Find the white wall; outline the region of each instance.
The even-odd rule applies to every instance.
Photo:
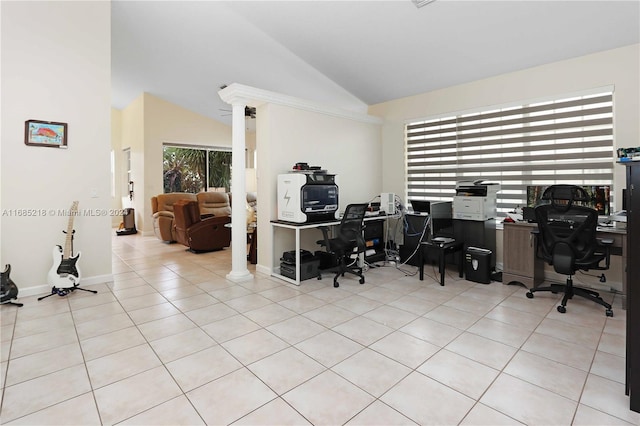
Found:
[[[270,270],[274,257],[279,258],[284,250],[293,250],[295,247],[290,240],[278,241],[279,247],[273,252],[269,220],[277,219],[277,192],[276,187],[277,175],[290,171],[296,162],[304,162],[322,167],[330,173],[338,175],[340,209],[344,210],[347,204],[369,201],[381,193],[382,178],[379,172],[382,164],[380,133],[380,125],[327,115],[275,104],[266,104],[257,108],[257,120],[256,143],[258,165],[257,169],[259,201],[258,216],[258,266],[265,272]],[[319,249],[315,242],[319,237],[315,235],[305,248],[311,251]]]
[[[497,76],[431,92],[374,105],[369,108],[369,113],[385,119],[382,131],[383,174],[384,190],[401,194],[405,194],[404,137],[404,122],[407,120],[519,101],[559,96],[610,85],[614,85],[614,130],[616,147],[635,147],[639,146],[640,122],[640,107],[639,103],[640,85],[640,44],[629,46],[544,65],[512,73]],[[621,189],[624,185],[624,168],[620,166],[615,169],[614,185],[617,199],[621,200]]]
[[[121,175],[117,181],[121,182],[121,191],[123,191],[122,186],[127,185],[126,178],[123,174],[126,173],[124,161],[125,157],[124,150],[129,150],[131,161],[131,178],[134,183],[134,195],[130,205],[135,209],[135,221],[137,229],[141,229],[144,225],[144,210],[146,203],[144,179],[145,179],[144,126],[144,96],[142,93],[120,112],[120,122],[121,128],[120,147],[113,147],[119,151],[116,158]],[[118,131],[112,124],[112,131]]]
[[[0,264],[12,264],[12,278],[18,286],[22,295],[50,290],[45,280],[52,265],[52,250],[56,244],[64,244],[64,233],[69,217],[52,212],[59,209],[68,209],[74,200],[78,200],[80,210],[96,214],[111,207],[110,190],[110,2],[1,2],[2,79],[1,84],[1,190],[0,202],[2,210]],[[108,281],[111,277],[111,217],[80,215],[73,220],[76,231],[75,249],[82,252],[79,264],[86,284]],[[24,142],[24,122],[29,119],[68,122],[68,149],[26,146]],[[14,216],[25,208],[42,212],[36,216]]]

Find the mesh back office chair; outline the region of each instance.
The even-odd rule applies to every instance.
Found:
[[[597,210],[574,203],[589,201],[589,196],[582,187],[570,185],[553,185],[545,190],[542,199],[551,202],[535,207],[535,214],[538,225],[537,240],[537,256],[541,258],[554,267],[555,272],[567,275],[566,284],[551,284],[550,286],[533,288],[526,294],[528,298],[534,298],[533,293],[539,291],[564,292],[561,304],[556,309],[561,313],[566,313],[566,302],[575,295],[591,300],[605,307],[607,316],[613,316],[611,305],[604,301],[596,291],[573,286],[572,277],[577,270],[604,270],[609,268],[610,255],[609,247],[614,241],[596,238],[596,230],[598,218]],[[605,265],[600,265],[603,260]]]
[[[344,276],[346,272],[359,276],[359,284],[364,284],[363,268],[357,265],[357,258],[352,260],[351,255],[356,253],[359,254],[365,252],[365,243],[363,235],[363,221],[368,204],[350,204],[346,208],[340,224],[338,225],[335,238],[329,238],[329,230],[327,226],[319,227],[323,233],[324,239],[316,241],[337,259],[338,263],[334,268],[336,272],[333,281],[335,287],[339,287],[338,276]]]

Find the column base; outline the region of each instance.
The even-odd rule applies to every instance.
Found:
[[[253,280],[254,276],[255,275],[251,274],[248,270],[244,271],[232,271],[227,274],[225,278],[228,280],[236,283],[249,281]]]

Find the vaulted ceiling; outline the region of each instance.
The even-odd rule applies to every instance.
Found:
[[[369,105],[548,63],[640,42],[640,1],[472,1],[438,0],[418,9],[411,0],[385,1],[112,1],[112,98],[114,107],[123,108],[144,91],[188,109],[230,124],[230,107],[218,98],[219,86],[234,82],[353,110],[364,111]]]

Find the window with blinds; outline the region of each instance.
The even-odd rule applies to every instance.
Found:
[[[478,112],[459,114],[408,123],[406,127],[406,199],[452,200],[457,182],[481,180],[500,183],[501,187],[497,201],[499,217],[519,206],[526,206],[526,187],[532,185],[570,184],[587,185],[611,185],[613,180],[614,151],[613,146],[613,93],[609,91],[513,106],[497,107]]]

